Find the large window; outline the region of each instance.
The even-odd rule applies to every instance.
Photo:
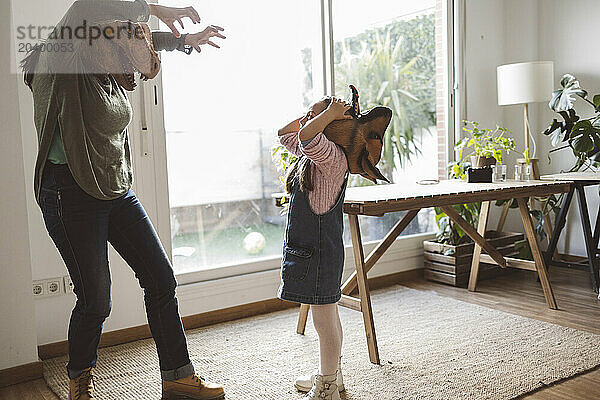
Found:
[[[366,2],[354,0],[333,0],[331,11],[318,0],[263,0],[255,2],[222,0],[195,4],[205,22],[224,25],[227,37],[219,50],[206,47],[201,55],[163,54],[163,87],[174,268],[179,273],[235,265],[280,256],[286,219],[273,204],[271,195],[282,190],[280,174],[271,159],[271,149],[277,142],[276,130],[284,123],[303,113],[308,105],[325,94],[325,88],[334,86],[337,96],[348,96],[347,84],[354,84],[359,90],[363,110],[379,104],[392,108],[395,114],[385,143],[382,171],[395,182],[436,177],[438,167],[436,122],[435,1],[381,0]],[[380,239],[399,216],[363,219],[365,241]],[[433,229],[433,215],[425,210],[406,233],[428,232]],[[331,12],[332,30],[324,29],[322,23],[328,20],[327,12]],[[327,68],[333,69],[334,85],[327,81]],[[350,185],[359,186],[368,183],[353,177]],[[322,57],[329,50],[331,57]]]
[[[438,136],[436,128],[436,49],[435,33],[436,0],[409,1],[405,0],[373,0],[367,3],[360,0],[334,0],[332,12],[333,26],[333,53],[335,92],[339,95],[348,93],[348,85],[352,84],[359,89],[361,109],[367,109],[380,105],[393,109],[393,117],[386,133],[380,171],[394,183],[411,182],[438,177]],[[361,217],[364,241],[381,239],[400,217],[402,213],[390,213],[381,218]],[[402,235],[426,232],[434,229],[434,215],[431,210],[423,210]],[[359,176],[351,176],[350,186],[363,186],[373,184]],[[349,233],[346,237],[349,244]]]

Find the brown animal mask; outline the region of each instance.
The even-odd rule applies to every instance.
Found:
[[[138,72],[143,80],[153,79],[160,71],[160,59],[153,46],[150,28],[144,23],[134,23],[126,21],[116,21],[111,23],[105,24],[100,27],[104,33],[89,46],[85,46],[85,57],[88,62],[96,64],[88,68],[96,71],[110,73],[123,88],[132,92],[136,86],[134,74]]]
[[[350,173],[358,174],[375,183],[378,180],[389,181],[376,166],[380,160],[383,146],[383,138],[392,116],[392,112],[389,108],[380,106],[373,108],[364,114],[360,113],[357,90],[354,86],[350,85],[352,92],[352,107],[347,113],[354,117],[350,120],[337,120],[332,122],[325,128],[324,133],[327,138],[342,147],[346,155]],[[331,99],[321,100],[328,105]]]
[[[392,112],[389,108],[380,106],[373,108],[364,114],[360,113],[357,90],[354,86],[350,85],[352,92],[352,108],[346,113],[352,115],[353,119],[332,121],[323,132],[328,139],[342,147],[348,161],[348,166],[350,173],[358,174],[376,183],[378,179],[390,183],[375,165],[380,161],[383,145],[383,138],[392,116]],[[297,175],[299,179],[301,190],[310,192],[313,188],[310,172],[311,161],[303,155],[290,170],[286,182],[286,189],[291,193],[293,180]],[[323,111],[331,102],[331,98],[326,98],[314,104],[313,110]]]

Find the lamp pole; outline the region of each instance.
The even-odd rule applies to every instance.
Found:
[[[526,158],[529,158],[530,141],[529,126],[529,118],[528,103],[524,103],[524,126],[525,140]]]

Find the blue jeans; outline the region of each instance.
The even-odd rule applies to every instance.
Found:
[[[173,380],[192,375],[194,370],[189,358],[186,340],[175,295],[176,282],[172,267],[157,235],[145,211],[132,190],[121,197],[113,200],[99,200],[85,193],[74,180],[67,165],[54,165],[47,162],[43,175],[39,201],[47,230],[59,251],[65,263],[73,283],[77,300],[71,315],[68,334],[69,358],[67,369],[70,378],[75,378],[84,370],[96,364],[98,346],[104,321],[111,311],[111,280],[108,259],[108,242],[112,245],[133,270],[143,290],[148,322],[157,348],[162,376],[166,380]]]

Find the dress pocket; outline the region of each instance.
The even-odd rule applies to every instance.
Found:
[[[282,278],[297,281],[305,279],[309,272],[311,260],[313,255],[313,249],[287,244],[284,247],[284,253],[282,263]]]

